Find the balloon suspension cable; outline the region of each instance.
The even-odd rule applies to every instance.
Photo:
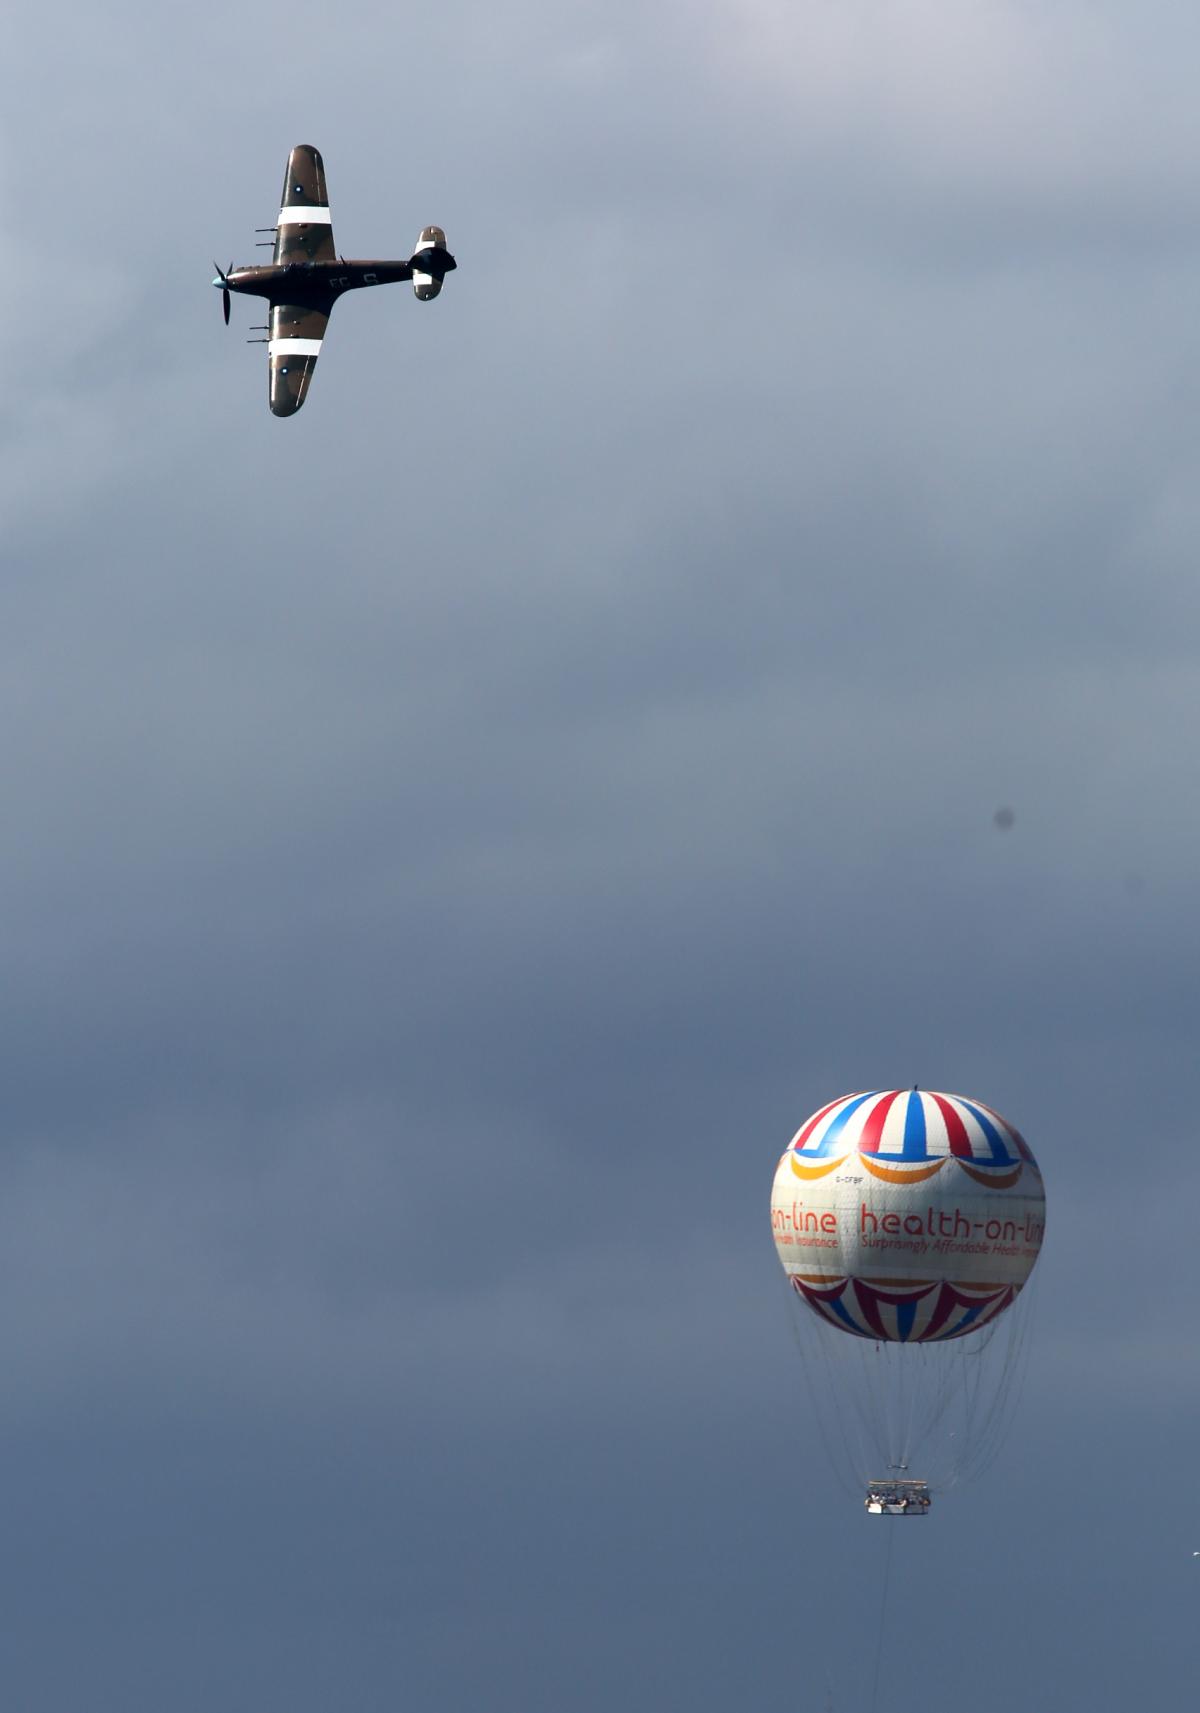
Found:
[[[870,1713],[876,1713],[880,1678],[890,1577],[890,1571],[894,1530],[894,1519],[885,1519],[887,1539],[886,1543],[877,1642],[874,1665],[872,1689],[870,1704]]]

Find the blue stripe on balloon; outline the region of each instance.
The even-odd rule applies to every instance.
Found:
[[[820,1144],[814,1149],[806,1145],[800,1152],[805,1155],[824,1156],[832,1152],[835,1144],[853,1113],[865,1102],[876,1098],[875,1093],[863,1093],[846,1102],[835,1115],[822,1137]]]
[[[934,1342],[940,1342],[957,1337],[970,1327],[980,1314],[991,1305],[989,1301],[969,1308],[953,1325],[938,1335]]]
[[[988,1114],[969,1100],[960,1097],[960,1104],[970,1112],[982,1129],[991,1151],[993,1164],[1014,1164],[1018,1156],[1010,1151],[1003,1137]]]
[[[823,1300],[823,1306],[837,1314],[848,1330],[860,1336],[870,1336],[850,1314],[840,1298]]]
[[[898,1337],[901,1342],[905,1342],[909,1339],[915,1319],[917,1304],[913,1302],[901,1302],[896,1308]]]
[[[926,1147],[926,1126],[924,1105],[920,1093],[914,1090],[909,1092],[905,1120],[903,1143],[900,1158],[910,1161],[922,1161],[928,1158]]]

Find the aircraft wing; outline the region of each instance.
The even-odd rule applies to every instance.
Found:
[[[273,304],[270,314],[268,350],[269,354],[269,398],[271,411],[278,416],[290,416],[299,410],[304,402],[320,351],[332,304],[330,299],[324,307],[290,304]]]
[[[310,145],[298,145],[289,155],[275,237],[274,264],[281,265],[311,261],[331,261],[336,259],[323,161],[320,152]]]

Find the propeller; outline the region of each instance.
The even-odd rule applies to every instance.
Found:
[[[228,273],[232,271],[233,264],[231,260],[227,270],[221,270],[218,264],[214,263],[214,267],[223,287],[223,311],[225,324],[229,325],[230,315],[231,298],[227,280]]]

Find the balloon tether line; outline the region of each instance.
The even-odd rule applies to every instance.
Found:
[[[894,1519],[884,1518],[884,1525],[887,1531],[887,1540],[883,1575],[877,1643],[870,1708],[872,1713],[876,1713],[885,1627],[886,1611],[890,1577],[890,1566],[892,1551],[892,1539],[894,1531]]]

